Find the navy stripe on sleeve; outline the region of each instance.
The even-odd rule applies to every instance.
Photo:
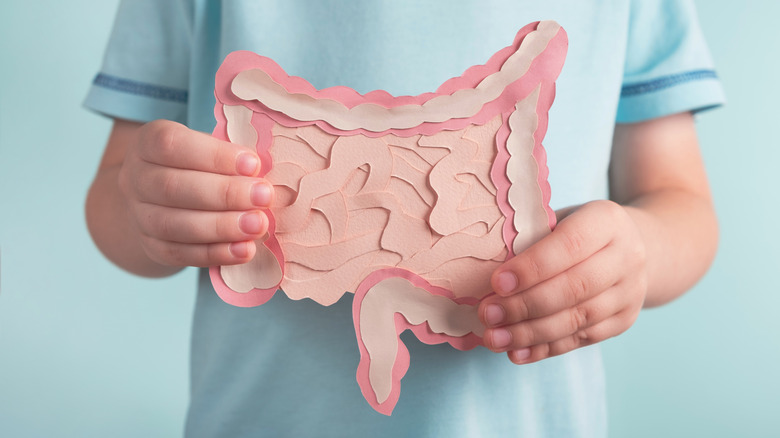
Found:
[[[631,84],[623,86],[621,92],[621,97],[629,97],[658,91],[688,82],[706,79],[717,79],[717,73],[713,70],[696,70],[662,77],[649,81],[635,84]]]
[[[95,78],[93,82],[94,85],[125,93],[180,103],[187,103],[188,97],[188,91],[181,89],[150,84],[122,78],[102,73],[100,73]]]

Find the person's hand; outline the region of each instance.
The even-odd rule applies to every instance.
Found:
[[[491,278],[491,285],[496,294],[484,299],[478,310],[480,318],[487,328],[484,334],[484,345],[496,352],[507,352],[509,359],[516,364],[530,363],[561,354],[613,337],[627,330],[635,321],[643,305],[647,291],[647,278],[645,246],[638,229],[624,207],[610,201],[594,201],[576,209],[560,221],[554,231],[526,250],[507,261],[495,271]]]
[[[268,217],[260,210],[269,207],[273,197],[273,188],[269,183],[257,177],[261,166],[258,156],[249,148],[220,140],[170,121],[156,121],[141,126],[127,148],[118,176],[119,189],[123,196],[131,224],[139,233],[143,250],[152,261],[166,266],[197,266],[202,267],[243,263],[251,259],[256,251],[254,240],[266,233],[268,226]]]

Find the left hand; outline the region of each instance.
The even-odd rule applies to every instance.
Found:
[[[647,294],[647,269],[645,244],[637,227],[625,207],[610,201],[594,201],[575,209],[560,221],[553,232],[526,250],[507,261],[492,274],[491,284],[496,294],[485,298],[478,308],[479,317],[488,329],[484,333],[484,346],[496,352],[507,352],[509,359],[518,365],[535,362],[613,337],[625,331],[636,321]]]

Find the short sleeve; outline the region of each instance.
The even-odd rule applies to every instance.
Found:
[[[687,111],[699,111],[719,106],[724,102],[724,94],[712,62],[710,54],[698,23],[695,7],[692,0],[632,0],[624,75],[616,122],[623,123],[636,122]]]
[[[90,88],[84,103],[86,107],[108,116],[143,122],[162,118],[185,123],[187,117],[191,24],[189,6],[182,0],[123,0],[120,4],[100,71],[96,76]]]

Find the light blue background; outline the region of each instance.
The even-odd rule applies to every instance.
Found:
[[[12,1],[0,6],[0,437],[165,437],[181,435],[186,406],[189,329],[195,286],[194,269],[167,280],[144,280],[127,275],[104,260],[91,243],[83,219],[83,201],[110,126],[108,121],[81,109],[80,104],[99,63],[118,1]],[[777,437],[780,433],[780,287],[774,278],[780,271],[780,228],[776,224],[780,178],[780,145],[777,141],[780,61],[776,55],[780,37],[776,29],[780,3],[763,0],[742,1],[699,0],[700,17],[730,101],[726,108],[700,116],[699,129],[722,227],[720,253],[711,271],[693,291],[666,307],[645,312],[629,332],[605,343],[611,435],[615,437]]]

